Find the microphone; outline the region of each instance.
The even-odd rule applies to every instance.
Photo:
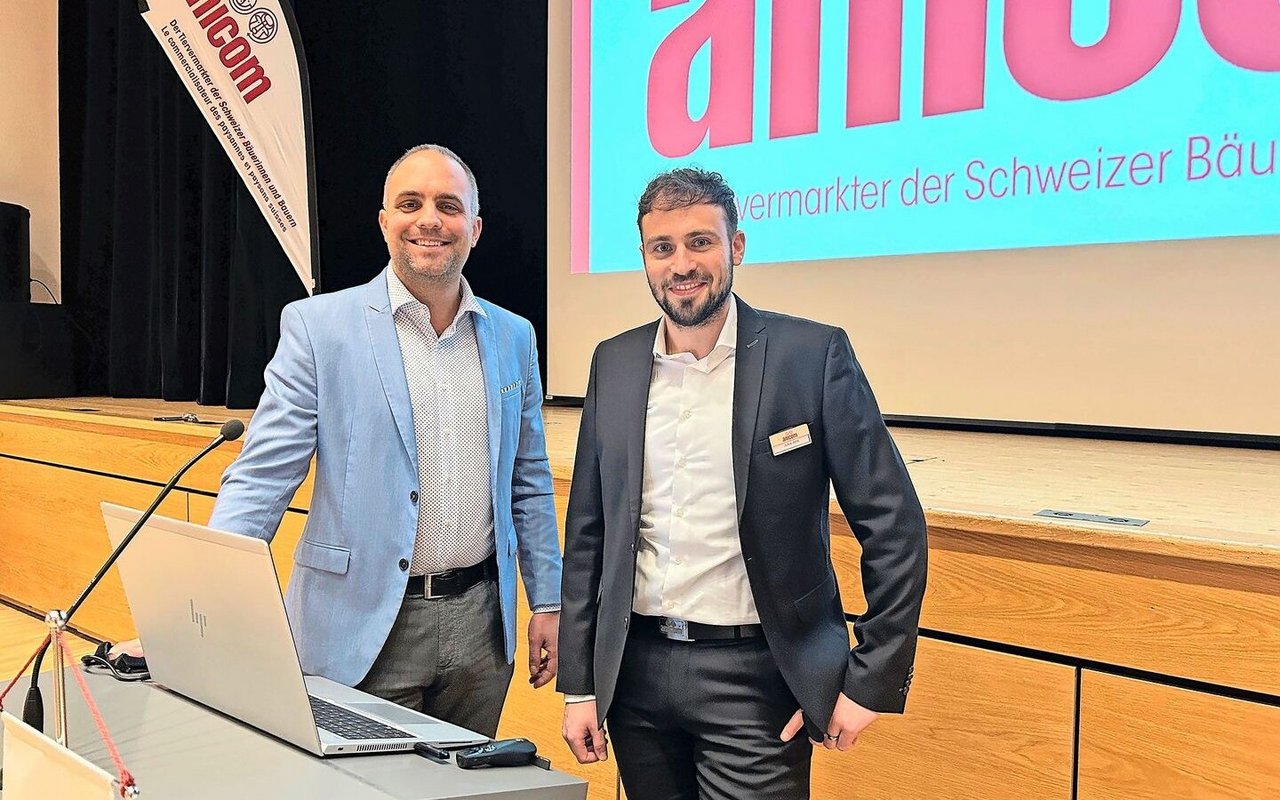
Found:
[[[240,419],[231,419],[222,424],[219,435],[177,471],[110,555],[79,596],[63,615],[62,626],[66,625],[117,560],[124,550],[172,490],[183,475],[202,458],[225,442],[237,440],[245,431],[245,424]],[[50,644],[46,644],[35,657],[32,671],[31,686],[25,699],[23,714],[23,722],[37,730],[43,732],[44,718],[44,708],[38,678],[43,658]]]
[[[220,436],[223,441],[235,441],[245,432],[245,424],[240,419],[231,419],[223,423],[220,429]]]

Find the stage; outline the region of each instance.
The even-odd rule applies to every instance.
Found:
[[[930,574],[913,688],[905,717],[884,717],[843,757],[819,750],[813,781],[815,798],[846,796],[851,785],[873,797],[1083,798],[1165,796],[1172,785],[1184,796],[1261,798],[1280,783],[1280,768],[1270,754],[1280,750],[1280,455],[1275,451],[894,428],[892,432],[927,511],[930,537]],[[72,399],[0,402],[0,528],[4,533],[0,597],[34,612],[66,605],[106,555],[108,546],[96,504],[103,500],[144,507],[173,472],[217,432],[217,425],[153,419],[188,414],[216,423],[250,413],[160,400]],[[556,764],[592,780],[592,797],[614,797],[613,764],[578,768],[559,739],[560,697],[547,690],[534,693],[517,674],[504,716],[503,734],[532,737]],[[221,472],[239,450],[238,442],[226,445],[188,473],[161,513],[197,521],[208,520]],[[114,641],[133,634],[120,584],[113,577],[76,618],[80,632]],[[548,447],[561,515],[567,500],[579,414],[576,409],[546,408]],[[832,503],[832,553],[848,614],[859,613],[858,548],[838,507]],[[311,496],[306,483],[295,497],[272,549],[284,581]],[[1147,521],[1140,526],[1038,516],[1043,510]]]

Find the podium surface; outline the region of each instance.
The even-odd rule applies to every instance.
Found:
[[[318,758],[201,705],[149,683],[124,683],[107,676],[86,675],[90,688],[123,759],[146,800],[211,800],[229,797],[269,797],[279,800],[310,800],[323,797],[356,800],[461,800],[468,797],[489,800],[584,800],[587,784],[567,774],[531,767],[462,770],[452,763],[440,764],[410,753]],[[69,748],[115,775],[114,767],[71,675],[67,675]],[[52,679],[48,673],[41,675],[47,714],[52,715]],[[227,669],[242,668],[229,658]]]

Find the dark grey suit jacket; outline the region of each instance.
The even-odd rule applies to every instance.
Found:
[[[824,733],[839,692],[875,712],[902,712],[911,678],[926,573],[927,551],[924,516],[902,460],[885,427],[873,394],[841,329],[775,313],[756,311],[739,300],[732,434],[732,451],[742,556],[768,645],[787,683],[805,711],[811,735]],[[641,502],[644,432],[657,322],[604,341],[595,350],[582,416],[567,516],[557,690],[572,694],[595,694],[601,722],[612,702],[631,614]],[[852,650],[829,552],[829,480],[862,548],[861,568],[867,608],[854,624],[857,645]],[[774,457],[768,436],[807,422],[813,444]]]

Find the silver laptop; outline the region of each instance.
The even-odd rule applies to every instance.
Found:
[[[117,563],[152,678],[165,687],[319,756],[408,751],[418,740],[449,748],[487,742],[487,737],[318,676],[303,676],[285,609],[275,568],[266,541],[153,515],[122,555]],[[115,547],[142,515],[138,510],[101,503],[109,539]]]

